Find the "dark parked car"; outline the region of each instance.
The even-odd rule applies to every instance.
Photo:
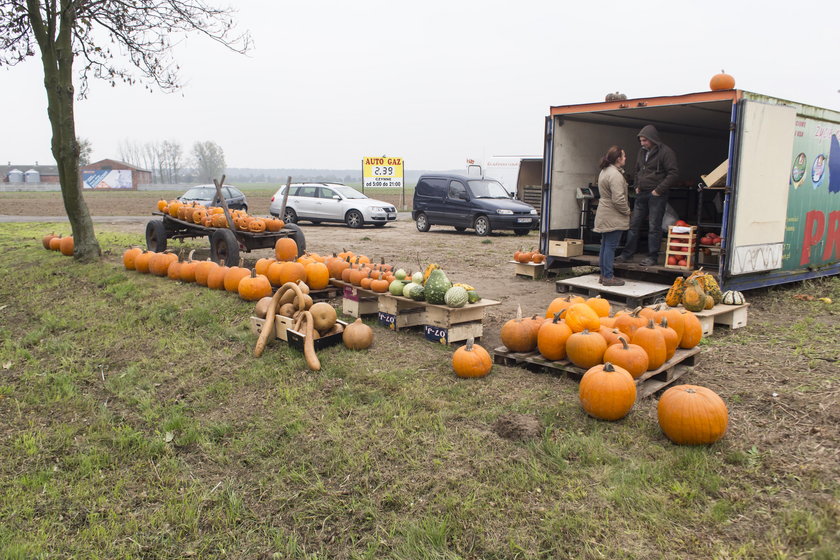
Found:
[[[201,185],[190,188],[177,199],[182,202],[197,202],[206,206],[219,206],[221,202],[217,195],[216,190],[214,185]],[[225,198],[227,204],[230,209],[248,210],[247,200],[244,194],[237,188],[230,185],[223,185],[222,192]]]
[[[479,236],[487,235],[494,230],[512,230],[517,235],[526,235],[538,226],[539,220],[538,213],[533,206],[512,198],[512,193],[507,192],[502,184],[496,180],[448,174],[429,174],[420,176],[414,192],[412,216],[419,231],[424,232],[428,231],[431,225],[443,225],[454,226],[458,232],[472,227]]]

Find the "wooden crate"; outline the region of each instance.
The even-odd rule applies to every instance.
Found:
[[[690,231],[686,233],[675,233],[673,229],[677,226],[669,226],[665,257],[665,263],[663,266],[666,268],[682,270],[693,270],[695,267],[695,249],[697,241],[697,226],[689,226]],[[674,256],[678,259],[685,258],[687,262],[685,266],[667,264],[669,256]],[[686,248],[687,251],[674,250],[674,247],[679,248]]]
[[[648,371],[635,380],[637,388],[637,401],[652,395],[661,389],[673,383],[694,368],[696,357],[700,352],[700,347],[689,349],[677,349],[674,355],[659,368]],[[543,358],[538,352],[522,353],[510,352],[506,347],[500,346],[493,351],[494,363],[507,366],[521,366],[535,371],[566,375],[577,381],[583,376],[586,370],[575,365],[567,360],[553,361]]]
[[[549,240],[549,249],[548,254],[551,256],[565,257],[578,256],[583,254],[583,240],[567,238],[563,240]]]
[[[703,336],[712,335],[715,324],[727,325],[731,329],[735,329],[743,327],[747,325],[748,312],[749,302],[744,304],[735,306],[731,305],[717,304],[712,309],[699,311],[695,313],[700,321],[703,331]]]
[[[277,314],[275,317],[274,325],[275,331],[275,338],[285,341],[287,341],[287,330],[291,329],[294,321],[289,317]],[[259,318],[255,316],[250,316],[250,325],[252,333],[258,336],[262,331],[265,319]]]
[[[449,344],[473,338],[480,338],[483,333],[483,320],[486,314],[486,308],[501,303],[495,300],[483,299],[476,303],[459,308],[453,308],[443,305],[437,305],[390,294],[379,294],[379,324],[394,330],[413,327],[422,327],[424,335],[428,340]]]
[[[342,300],[342,314],[358,318],[367,315],[374,315],[378,313],[378,294],[371,290],[367,290],[357,286],[334,279],[329,282],[338,290],[341,290]]]
[[[508,261],[508,263],[514,265],[514,275],[537,280],[543,278],[545,274],[545,263],[535,263],[531,262],[525,263],[520,263],[514,260]]]

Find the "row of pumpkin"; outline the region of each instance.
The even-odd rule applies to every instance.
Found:
[[[57,236],[53,233],[42,237],[42,244],[45,249],[59,251],[62,255],[69,256],[73,256],[74,250],[74,240],[72,236],[62,236],[61,234]]]

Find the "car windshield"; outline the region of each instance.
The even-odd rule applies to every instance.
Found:
[[[351,187],[342,185],[334,185],[330,187],[342,195],[344,198],[353,199],[364,199],[369,197]]]
[[[182,197],[182,198],[197,199],[208,199],[212,198],[215,193],[215,189],[210,187],[194,187],[186,191]]]
[[[500,198],[509,199],[510,196],[502,184],[497,181],[483,179],[485,180],[471,180],[468,182],[472,193],[476,198]]]

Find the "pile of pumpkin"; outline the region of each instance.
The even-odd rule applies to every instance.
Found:
[[[275,245],[275,258],[259,259],[253,270],[242,265],[229,267],[217,263],[209,259],[202,261],[193,259],[193,250],[185,261],[181,261],[178,255],[170,251],[158,252],[147,251],[136,247],[127,249],[123,254],[123,264],[126,269],[189,283],[193,283],[215,289],[238,293],[241,298],[248,301],[256,301],[264,297],[272,295],[273,286],[280,287],[289,282],[306,284],[308,289],[321,289],[329,284],[329,277],[326,265],[318,260],[319,256],[308,253],[298,258],[298,250],[296,242],[290,238],[280,238]]]
[[[722,292],[715,278],[710,274],[706,273],[700,268],[687,277],[677,277],[666,295],[665,302],[669,307],[676,307],[680,305],[689,311],[694,312],[711,309],[717,304],[722,303],[729,305],[740,305],[746,302],[742,292],[732,291]]]
[[[65,256],[73,256],[74,252],[74,241],[72,236],[63,237],[60,233],[57,237],[54,233],[42,237],[42,244],[45,249],[58,251]]]
[[[183,203],[177,200],[167,201],[160,199],[157,204],[158,210],[175,218],[207,227],[222,228],[230,227],[222,207],[208,207],[195,202],[189,203]],[[230,215],[234,225],[238,230],[259,233],[265,231],[276,232],[281,230],[285,225],[284,221],[278,218],[264,218],[252,216],[242,210],[231,210]]]
[[[513,260],[520,263],[533,263],[537,264],[544,263],[546,257],[542,254],[537,251],[531,250],[529,251],[519,250],[514,252],[513,256]]]

